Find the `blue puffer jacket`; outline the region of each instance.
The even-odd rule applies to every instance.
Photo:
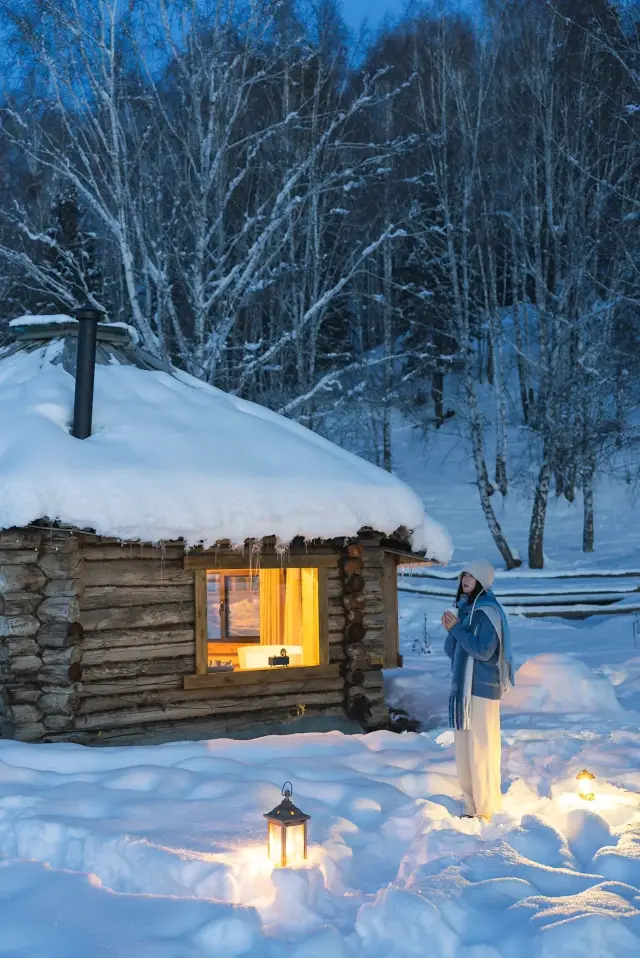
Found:
[[[476,607],[473,620],[473,632],[468,626],[473,604],[463,595],[458,602],[459,622],[448,632],[444,647],[444,651],[453,662],[457,643],[459,642],[465,652],[475,660],[471,695],[487,699],[500,700],[501,690],[499,660],[499,644],[498,635],[488,616],[480,608]]]

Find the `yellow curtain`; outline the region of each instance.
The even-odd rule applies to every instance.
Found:
[[[301,569],[301,576],[302,637],[303,653],[303,666],[314,666],[319,664],[319,619],[318,596],[318,569]]]
[[[285,605],[285,616],[284,645],[301,645],[302,618],[301,589],[301,569],[287,569],[286,574]]]
[[[279,644],[283,642],[283,603],[284,571],[276,569],[267,569],[259,571],[260,589],[260,644],[264,645]]]

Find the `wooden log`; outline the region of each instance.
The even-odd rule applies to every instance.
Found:
[[[43,665],[68,665],[81,661],[82,653],[78,647],[70,647],[61,649],[45,649],[42,653]]]
[[[330,644],[329,649],[329,662],[332,663],[336,662],[341,662],[345,660],[346,656],[344,649],[341,644]]]
[[[382,583],[381,579],[376,578],[375,580],[371,579],[365,581],[363,590],[365,597],[365,602],[370,601],[372,597],[379,597],[383,595]]]
[[[9,661],[22,656],[31,655],[38,655],[40,651],[39,647],[35,639],[30,637],[12,637],[9,642],[7,651]]]
[[[369,631],[384,631],[387,623],[387,619],[384,611],[374,613],[370,611],[368,605],[365,607],[364,624],[368,632]]]
[[[38,722],[35,722],[24,725],[16,726],[14,733],[14,738],[19,741],[26,742],[35,742],[41,740],[45,732],[44,725]]]
[[[39,723],[42,718],[42,714],[36,706],[32,704],[17,705],[17,704],[12,706],[11,710],[13,722],[15,726],[25,726],[34,723]]]
[[[38,701],[40,697],[40,691],[37,689],[26,688],[17,686],[7,686],[6,692],[9,703],[18,705],[27,704],[31,704],[35,705]]]
[[[196,654],[192,635],[186,641],[175,643],[159,643],[151,645],[107,648],[91,650],[84,648],[82,655],[82,662],[85,669],[90,666],[106,663],[123,663],[139,661],[149,661],[157,659],[166,659],[171,660]],[[171,668],[169,663],[167,669]]]
[[[366,691],[367,697],[371,700],[377,696],[384,696],[384,673],[380,670],[368,670],[363,673],[362,687]]]
[[[18,615],[14,616],[0,616],[0,638],[25,637],[34,636],[40,627],[39,620],[32,615]]]
[[[352,575],[358,575],[362,574],[364,564],[362,558],[357,557],[353,558],[347,558],[342,560],[341,564],[341,568],[344,576],[347,578]]]
[[[156,562],[165,562],[169,560],[182,560],[184,556],[184,546],[178,543],[163,545],[154,545],[146,543],[128,542],[109,543],[104,540],[97,540],[97,542],[84,541],[81,546],[82,554],[87,562],[105,561],[150,560]]]
[[[329,643],[330,647],[337,645],[344,645],[344,631],[343,629],[337,632],[329,632]]]
[[[98,586],[143,586],[188,585],[193,583],[193,572],[185,571],[181,562],[177,560],[160,561],[142,559],[136,560],[103,561],[87,562],[84,569],[85,589]]]
[[[372,712],[371,708],[365,696],[361,694],[360,690],[356,688],[351,690],[347,698],[346,711],[349,718],[364,725],[367,721]]]
[[[5,550],[12,552],[29,551],[33,554],[39,550],[44,534],[36,531],[28,530],[21,528],[13,528],[0,531],[0,553]],[[5,561],[0,558],[0,563]]]
[[[11,660],[10,670],[13,676],[19,676],[34,675],[38,674],[42,667],[42,659],[33,655],[26,655]]]
[[[78,700],[78,695],[76,689],[64,690],[66,691],[48,692],[40,695],[38,699],[38,707],[43,714],[73,715],[77,706]]]
[[[82,671],[82,678],[83,684],[100,681],[115,680],[145,676],[151,676],[166,675],[169,669],[173,675],[184,676],[195,674],[195,654],[184,658],[170,660],[162,659],[123,663],[108,663],[84,667]]]
[[[131,725],[116,729],[94,730],[70,730],[56,733],[50,731],[42,740],[48,742],[72,742],[88,745],[112,745],[145,744],[172,741],[180,741],[186,738],[197,738],[205,739],[217,735],[227,735],[252,729],[274,722],[289,723],[293,716],[285,710],[267,710],[260,712],[238,713],[229,717],[213,716],[181,721],[170,721]],[[344,716],[344,710],[341,700],[337,705],[308,706],[305,716]]]
[[[344,583],[344,591],[348,593],[360,592],[364,591],[365,585],[365,581],[362,575],[356,574],[348,577]]]
[[[77,694],[79,699],[101,696],[125,696],[130,692],[134,693],[143,692],[166,691],[173,689],[180,690],[184,687],[182,676],[175,674],[155,676],[144,676],[132,678],[121,678],[113,682],[103,681],[91,682],[84,681],[82,685],[78,687]]]
[[[344,585],[338,580],[327,579],[327,595],[329,600],[334,599],[341,599],[344,593]]]
[[[330,614],[328,618],[328,629],[329,633],[343,633],[346,625],[346,618],[344,609],[341,614]]]
[[[43,687],[54,685],[59,686],[67,684],[73,684],[82,680],[83,675],[82,670],[82,666],[80,662],[75,662],[69,665],[62,663],[54,663],[43,665],[37,674],[36,681]]]
[[[360,591],[359,593],[348,593],[344,595],[343,600],[344,608],[349,611],[358,610],[364,610],[365,606],[365,595]]]
[[[357,543],[352,543],[347,546],[346,551],[347,556],[354,558],[362,558],[364,554],[364,548],[361,544]]]
[[[14,616],[19,615],[32,615],[41,601],[41,594],[34,592],[17,592],[4,594],[4,596],[0,595],[0,615]]]
[[[61,649],[70,646],[82,644],[84,633],[81,625],[77,622],[53,621],[42,626],[39,630],[36,636],[36,640],[41,648]]]
[[[366,673],[361,669],[352,669],[346,671],[345,677],[345,681],[349,686],[358,687],[363,687]]]
[[[72,598],[76,598],[82,593],[83,587],[83,583],[81,579],[71,577],[59,579],[48,580],[41,591],[43,596],[48,597],[67,596]]]
[[[155,586],[94,586],[85,588],[81,602],[81,609],[85,611],[116,607],[120,608],[156,604],[188,603],[193,601],[193,581],[183,585],[172,585],[167,583]]]
[[[346,628],[345,633],[347,641],[351,643],[357,643],[362,642],[365,636],[365,628],[363,624],[357,621],[355,622],[351,622]]]
[[[187,602],[171,604],[158,604],[150,606],[136,606],[121,608],[100,609],[89,611],[83,611],[80,616],[80,620],[85,632],[111,630],[148,628],[175,625],[186,626],[193,625],[195,617],[195,602]]]
[[[77,716],[73,724],[74,730],[84,730],[123,727],[136,723],[150,723],[171,720],[176,721],[212,715],[257,712],[275,710],[280,713],[287,713],[301,704],[310,705],[339,705],[342,698],[342,689],[326,691],[306,693],[304,703],[300,702],[297,696],[267,696],[261,699],[249,698],[243,701],[223,700],[217,703],[211,699],[177,704],[168,704],[163,707],[150,707],[130,708]]]
[[[353,610],[345,610],[343,614],[344,614],[346,624],[357,623],[364,624],[364,611],[360,609],[355,609]]]
[[[361,642],[359,643],[353,643],[345,646],[345,650],[346,656],[351,668],[366,668],[366,660],[367,650],[365,644]]]
[[[24,564],[22,565],[8,565],[4,566],[0,565],[0,593],[4,594],[14,592],[34,592],[39,590],[47,581],[45,576],[36,564]]]
[[[80,578],[82,571],[82,562],[77,552],[58,552],[54,550],[46,553],[40,556],[38,565],[49,580],[67,580],[70,578]]]
[[[311,695],[330,695],[336,700],[343,693],[343,684],[340,676],[332,678],[328,683],[326,679],[306,684],[302,693],[294,682],[292,689],[287,682],[284,693],[273,689],[266,690],[264,695],[247,698],[232,688],[224,689],[173,690],[169,692],[148,692],[132,691],[123,695],[98,696],[84,697],[78,700],[77,714],[85,715],[138,708],[162,708],[168,710],[199,702],[208,712],[241,711],[264,707],[265,702],[277,705],[281,701],[286,701],[287,697],[295,704],[302,703]]]
[[[12,569],[16,566],[23,565],[30,565],[38,562],[38,551],[35,549],[8,549],[4,546],[0,551],[0,567],[3,569]]]
[[[333,596],[328,598],[327,606],[329,615],[339,615],[344,616],[344,608],[342,595],[338,596]]]
[[[80,614],[80,604],[77,598],[68,596],[61,595],[45,598],[38,607],[37,614],[40,621],[44,624],[51,622],[58,621],[69,623],[78,619]]]
[[[73,717],[68,715],[45,715],[42,721],[47,732],[59,732],[73,727]]]
[[[82,648],[85,652],[123,648],[135,648],[140,650],[140,657],[144,657],[147,646],[153,646],[165,644],[191,643],[195,651],[194,628],[180,629],[169,628],[167,629],[119,630],[86,633]]]

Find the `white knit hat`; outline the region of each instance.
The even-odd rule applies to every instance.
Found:
[[[493,584],[495,576],[495,569],[487,559],[476,559],[466,564],[460,574],[460,579],[465,572],[473,576],[481,585],[486,591],[490,590]]]

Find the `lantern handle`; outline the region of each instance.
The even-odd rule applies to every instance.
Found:
[[[289,798],[293,795],[293,787],[291,781],[286,781],[283,786],[281,793],[284,797]],[[290,788],[287,790],[287,786]]]

